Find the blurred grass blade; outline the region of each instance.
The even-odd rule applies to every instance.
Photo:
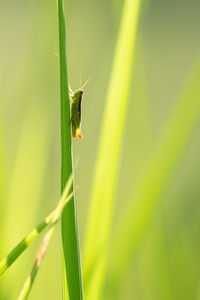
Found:
[[[4,259],[0,261],[0,275],[2,275],[16,260],[23,252],[36,238],[51,222],[53,222],[55,216],[55,212],[59,209],[58,208],[51,213],[38,225],[14,248]],[[72,177],[71,175],[67,183],[64,191],[59,202],[58,206],[63,204],[62,203],[66,204],[65,203],[65,199],[69,193],[72,183]]]
[[[27,299],[32,287],[39,269],[42,262],[48,246],[51,239],[57,223],[59,220],[64,207],[65,207],[68,202],[71,198],[72,198],[73,194],[72,192],[69,196],[69,191],[71,187],[72,183],[72,177],[71,177],[65,187],[63,194],[55,211],[51,224],[50,228],[46,234],[42,242],[31,271],[25,282],[18,298],[18,300],[22,300]]]
[[[47,217],[38,225],[12,250],[5,258],[0,261],[0,275],[2,275],[16,260],[23,252],[35,239],[45,228],[49,225],[53,218],[53,213],[52,213]]]
[[[182,96],[177,103],[170,118],[157,147],[138,182],[131,202],[125,210],[120,220],[119,226],[116,230],[116,235],[112,247],[113,250],[109,263],[108,283],[112,285],[111,290],[117,293],[117,288],[119,283],[126,272],[130,264],[139,241],[145,232],[152,218],[164,192],[170,180],[176,171],[176,167],[183,154],[191,136],[200,114],[200,65],[199,63]]]
[[[147,75],[145,63],[144,52],[142,40],[140,35],[138,35],[137,40],[137,47],[134,61],[135,61],[133,76],[134,88],[131,92],[131,99],[129,104],[129,108],[127,116],[127,123],[126,127],[130,129],[126,133],[126,137],[123,152],[122,165],[127,166],[125,174],[120,170],[120,186],[125,185],[127,192],[127,177],[131,176],[131,180],[133,180],[140,174],[144,167],[152,151],[153,141],[153,125],[149,98],[149,94],[147,82]],[[122,188],[122,194],[120,195],[120,188],[117,197],[118,199],[123,198],[119,201],[124,204],[124,192]],[[133,170],[133,164],[134,166],[134,173]]]
[[[0,252],[0,257],[2,257],[5,249],[5,244],[6,239],[4,234],[4,230],[6,228],[4,227],[6,207],[7,203],[7,177],[8,179],[7,170],[7,153],[5,150],[5,137],[4,120],[4,116],[2,104],[1,89],[1,80],[0,81],[0,239],[1,243]],[[1,279],[0,288],[0,297],[5,298],[5,294],[4,293],[6,284]],[[1,75],[0,78],[1,79]]]
[[[118,39],[114,59],[105,110],[96,167],[91,200],[92,198],[91,209],[89,214],[89,218],[86,235],[84,270],[84,278],[86,286],[87,299],[97,299],[101,298],[101,292],[105,271],[106,258],[111,224],[114,196],[116,185],[123,133],[126,118],[126,114],[129,94],[130,89],[131,75],[135,45],[138,20],[140,1],[125,0],[124,6]]]
[[[185,218],[184,209],[184,194],[182,194],[182,188],[178,191],[176,183],[172,188],[172,194],[175,194],[176,199],[175,201],[171,201],[170,206],[167,211],[167,219],[165,210],[165,231],[168,230],[168,232],[173,232],[175,239],[172,239],[172,242],[168,246],[168,261],[171,261],[170,272],[171,285],[173,291],[174,299],[190,299],[194,298],[194,292],[196,289],[198,284],[196,280],[199,268],[196,263],[198,255],[194,248],[193,237],[193,233],[191,230],[191,228]],[[190,193],[187,203],[191,205],[192,198]],[[192,216],[192,224],[196,218],[195,213]],[[180,269],[181,271],[181,278],[180,275]],[[189,168],[187,171],[189,172]],[[198,194],[197,197],[198,200]]]
[[[45,170],[47,162],[47,151],[51,137],[51,131],[49,131],[48,122],[48,114],[43,112],[43,107],[38,107],[37,103],[30,104],[27,109],[20,133],[20,137],[16,151],[16,156],[12,167],[7,194],[7,207],[5,221],[5,237],[7,237],[7,245],[9,248],[13,246],[13,242],[15,243],[19,240],[20,236],[25,234],[24,229],[24,224],[28,224],[32,227],[35,223],[35,217],[38,209],[42,185],[45,175]],[[22,219],[22,207],[26,212]],[[34,147],[37,143],[41,147]],[[37,122],[33,122],[36,120],[37,115]],[[31,176],[26,176],[30,173]]]
[[[79,245],[76,215],[75,199],[73,197],[63,212],[61,221],[62,225],[62,240],[64,261],[63,284],[63,299],[67,299],[67,294],[69,293],[70,299],[83,299],[82,282]],[[63,191],[64,187],[69,176],[73,174],[72,167],[71,135],[70,122],[70,110],[68,86],[67,73],[66,48],[66,42],[65,21],[63,4],[63,0],[58,0],[58,12],[59,34],[60,80],[60,99],[61,121],[61,190]],[[66,288],[68,282],[68,293]]]
[[[25,282],[18,298],[18,300],[23,300],[27,299],[32,287],[38,272],[43,259],[47,249],[49,243],[55,228],[55,226],[56,225],[52,226],[51,227],[45,235],[40,248],[37,255],[31,271]]]
[[[1,93],[0,95],[0,213],[1,211],[0,218],[0,240],[3,241],[4,236],[3,231],[4,233],[4,229],[3,225],[5,216],[5,212],[6,204],[5,206],[6,192],[6,181],[7,177],[6,170],[6,161],[7,159],[5,153],[5,146],[4,127],[4,123],[2,110],[1,99]],[[3,245],[2,246],[0,250],[0,255],[2,255]]]
[[[9,174],[9,179],[7,183],[6,199],[6,208],[4,214],[4,245],[6,245],[6,250],[4,247],[4,253],[13,248],[21,239],[26,233],[26,228],[33,228],[36,223],[36,216],[40,205],[39,203],[42,198],[41,194],[46,170],[48,157],[47,153],[51,139],[51,131],[48,124],[49,119],[48,111],[44,109],[44,105],[38,106],[37,102],[30,103],[28,101],[19,135],[19,139],[17,145],[13,144],[8,144],[9,148],[14,146],[15,151],[12,154],[10,158],[11,165],[8,164]],[[7,288],[16,280],[16,273],[11,271],[5,278],[5,293],[9,293],[11,300],[16,296],[16,286],[14,285],[12,289]],[[18,271],[18,264],[16,267],[19,281],[23,279],[23,272]],[[29,253],[24,259],[24,265],[28,261]]]

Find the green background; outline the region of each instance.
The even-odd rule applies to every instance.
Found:
[[[59,71],[57,10],[56,1],[20,1],[0,1],[0,257],[5,256],[13,246],[55,207],[60,195]],[[137,38],[135,59],[126,125],[123,142],[113,224],[113,236],[122,212],[133,199],[137,183],[150,156],[163,136],[163,130],[174,111],[175,103],[183,92],[193,68],[199,60],[200,48],[200,1],[151,0],[142,2]],[[200,121],[196,123],[162,193],[152,211],[143,234],[132,256],[131,264],[120,282],[117,295],[112,292],[112,284],[105,287],[106,299],[139,299],[143,300],[188,299],[200,299],[200,265],[199,261],[200,245],[199,231],[200,221],[199,183],[200,173],[200,162],[199,158],[200,146]],[[73,140],[73,150],[78,218],[81,247],[83,243],[86,223],[104,105],[110,74],[123,1],[113,0],[87,1],[67,0],[65,4],[69,82],[73,90],[79,88],[80,72],[84,80],[91,79],[84,91],[82,119],[83,140]],[[60,229],[58,225],[29,299],[61,299],[62,271]],[[41,239],[40,237],[0,279],[0,299],[16,299],[24,281],[30,270]]]

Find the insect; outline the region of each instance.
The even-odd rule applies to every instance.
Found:
[[[83,87],[88,83],[89,79],[81,86],[81,78],[80,81],[80,88],[76,91],[74,93],[69,85],[69,92],[71,99],[71,116],[70,116],[72,132],[72,137],[77,138],[81,138],[83,137],[81,133],[80,126],[81,128],[81,108],[83,92]]]

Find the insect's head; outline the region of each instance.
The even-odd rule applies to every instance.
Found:
[[[82,96],[83,92],[83,89],[77,89],[79,90],[75,91],[73,96],[76,98],[78,97],[78,98]]]
[[[80,88],[76,91],[74,93],[69,85],[69,92],[70,96],[74,99],[78,99],[82,97],[83,93],[83,89],[86,84],[87,84],[90,79],[89,79],[81,86],[80,84]],[[80,83],[81,85],[81,82]]]

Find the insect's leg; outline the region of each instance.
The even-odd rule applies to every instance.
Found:
[[[68,84],[68,87],[70,96],[74,95],[73,94],[73,92],[70,86],[70,84]]]

